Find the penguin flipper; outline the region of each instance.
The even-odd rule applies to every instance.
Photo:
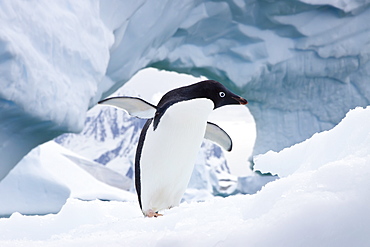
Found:
[[[113,97],[102,100],[97,103],[99,104],[112,106],[126,111],[132,116],[144,119],[148,119],[153,118],[157,109],[157,107],[149,103],[142,99],[134,97],[118,96],[120,97]]]
[[[213,123],[209,122],[207,122],[206,130],[204,138],[214,142],[219,145],[223,148],[228,151],[231,151],[232,149],[232,140],[228,134],[221,128],[217,125]]]

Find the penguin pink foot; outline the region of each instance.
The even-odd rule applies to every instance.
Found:
[[[150,218],[154,217],[158,218],[156,217],[163,216],[163,214],[158,214],[160,213],[155,212],[152,210],[148,210],[148,211],[145,215],[145,216]]]

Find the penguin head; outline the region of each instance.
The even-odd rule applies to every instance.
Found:
[[[161,99],[158,104],[153,123],[154,130],[156,129],[162,116],[171,105],[184,101],[200,98],[206,98],[211,100],[214,104],[214,109],[218,108],[225,105],[239,104],[244,105],[248,103],[245,99],[235,94],[230,91],[220,83],[216,81],[212,80],[206,80],[190,85],[174,89],[166,93]]]
[[[214,109],[218,108],[225,105],[239,104],[244,105],[248,103],[245,99],[233,93],[220,83],[216,81],[212,80],[206,80],[197,83],[175,89],[168,92],[164,95],[156,107],[164,111],[171,105],[178,102],[199,98],[207,98],[213,101],[214,105]]]
[[[208,98],[212,100],[215,106],[214,109],[221,107],[221,106],[237,104],[244,105],[248,103],[245,99],[233,93],[220,83],[216,81],[212,80],[206,80],[192,85],[196,85],[199,84],[201,94],[203,94],[203,97]]]

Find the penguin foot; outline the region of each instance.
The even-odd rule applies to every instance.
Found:
[[[158,212],[154,212],[153,210],[149,210],[145,215],[145,216],[150,218],[155,217],[156,218],[160,216],[163,216],[163,214],[159,214]]]

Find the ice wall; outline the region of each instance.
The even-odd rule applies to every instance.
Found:
[[[370,52],[370,1],[317,1],[313,0],[291,1],[236,1],[167,1],[166,4],[143,1],[126,9],[132,9],[130,16],[123,23],[118,8],[113,11],[102,2],[102,15],[108,27],[115,29],[115,43],[111,50],[111,57],[106,76],[117,83],[111,89],[116,88],[140,68],[149,66],[197,75],[204,75],[222,82],[249,100],[249,107],[255,119],[257,127],[257,137],[254,154],[263,153],[271,149],[277,151],[283,148],[304,140],[317,132],[332,128],[343,118],[348,110],[357,106],[369,105],[370,91],[367,85],[370,72],[369,56]]]
[[[106,29],[99,16],[99,1],[18,1],[0,1],[0,148],[0,180],[4,178],[20,159],[34,147],[67,131],[80,131],[83,126],[85,113],[91,100],[97,92],[98,83],[104,75],[109,57],[109,47],[113,40],[113,35]]]
[[[77,1],[47,1],[27,2],[15,0],[0,2],[0,87],[0,180],[33,147],[64,132],[76,132],[81,131],[87,109],[122,85],[139,70],[146,67],[153,67],[198,75],[204,75],[222,82],[232,90],[248,99],[250,109],[255,118],[257,127],[257,138],[254,153],[262,153],[268,150],[278,150],[310,137],[313,133],[331,128],[341,120],[350,107],[369,105],[370,92],[367,82],[370,72],[369,60],[370,56],[370,1],[337,0],[252,1],[197,1],[193,0],[133,1],[105,0]]]

